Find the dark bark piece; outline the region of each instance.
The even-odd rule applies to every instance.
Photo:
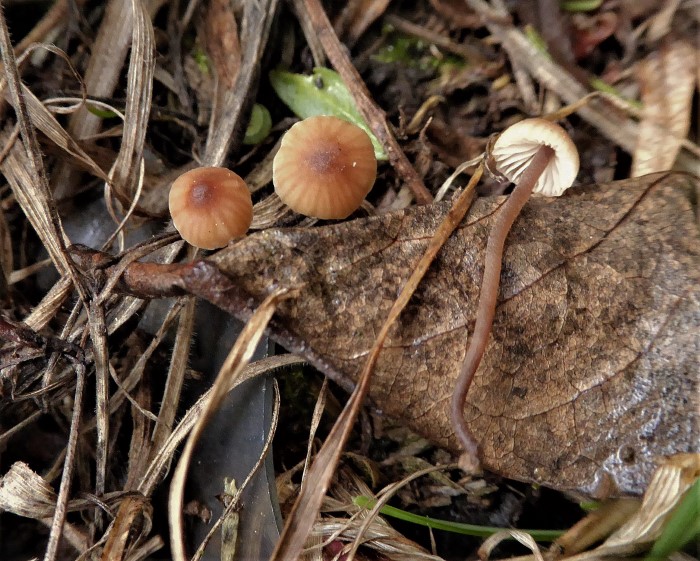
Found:
[[[501,277],[501,290],[491,341],[466,402],[465,416],[481,444],[484,466],[505,476],[592,495],[642,493],[659,455],[697,450],[700,307],[700,244],[691,199],[693,181],[682,175],[659,174],[634,180],[574,189],[562,198],[535,198],[525,207],[508,238]],[[228,287],[219,280],[209,286],[202,276],[208,267],[195,267],[185,286],[242,316],[240,290],[250,294],[249,308],[278,286],[300,288],[300,297],[281,304],[272,335],[348,388],[353,382],[392,303],[448,207],[440,204],[321,228],[264,231],[210,257],[233,282]],[[473,325],[486,241],[494,213],[504,198],[478,199],[464,224],[446,244],[392,333],[374,374],[371,396],[378,409],[402,420],[433,441],[457,451],[448,413],[451,393],[467,344],[467,333]],[[235,296],[236,306],[226,305]]]

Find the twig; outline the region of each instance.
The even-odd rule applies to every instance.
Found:
[[[513,26],[502,23],[488,15],[494,15],[494,10],[485,0],[465,0],[468,6],[485,18],[488,29],[503,45],[507,52],[540,83],[553,91],[568,104],[574,103],[588,94],[588,90],[573,76],[530,42],[521,31]],[[627,119],[621,119],[602,104],[593,102],[578,109],[579,115],[595,127],[605,136],[630,153],[634,152],[638,130],[637,124]],[[508,16],[507,12],[497,11],[503,21]]]
[[[71,423],[67,448],[58,496],[44,561],[53,561],[56,557],[66,515],[66,510],[72,477],[79,432],[80,419],[82,415],[83,395],[85,383],[85,368],[81,363],[75,363],[76,375],[76,385]]]
[[[397,30],[434,44],[436,46],[446,51],[461,57],[474,64],[483,64],[490,61],[477,47],[464,43],[457,43],[445,36],[393,14],[389,14],[382,20],[398,29]]]
[[[218,95],[221,100],[212,112],[207,140],[203,158],[203,165],[212,166],[219,166],[224,163],[230,150],[235,149],[242,139],[246,124],[242,118],[252,105],[260,69],[260,61],[269,36],[272,23],[279,0],[259,0],[245,3],[245,7],[241,32],[241,43],[244,47],[241,60],[241,64],[234,87]]]

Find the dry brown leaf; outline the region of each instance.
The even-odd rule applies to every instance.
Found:
[[[700,247],[692,200],[698,181],[683,174],[656,174],[645,178],[573,189],[564,198],[533,198],[513,228],[505,253],[500,295],[491,342],[466,405],[466,418],[481,441],[484,466],[505,476],[596,496],[643,493],[659,456],[697,450],[700,347]],[[243,319],[271,292],[280,288],[298,289],[300,296],[281,305],[271,325],[272,335],[289,349],[304,357],[348,389],[353,385],[382,324],[448,208],[441,203],[325,227],[263,231],[192,265],[164,266],[136,263],[126,270],[120,287],[145,296],[181,294],[183,290],[203,297]],[[388,338],[377,365],[370,394],[376,407],[446,448],[457,449],[448,414],[448,404],[473,322],[487,235],[502,198],[487,198],[476,201],[465,223],[447,242]],[[105,258],[77,248],[73,253],[85,269]]]
[[[560,199],[533,199],[513,229],[506,252],[500,300],[491,341],[467,405],[466,416],[481,441],[485,466],[504,475],[591,494],[641,493],[653,472],[655,456],[696,449],[697,381],[700,346],[696,335],[700,318],[700,251],[697,228],[686,191],[692,182],[683,175],[661,175],[578,190]],[[304,296],[281,305],[273,331],[278,340],[350,388],[387,313],[447,208],[443,204],[316,229],[269,230],[250,237],[211,258],[230,278],[234,290],[200,277],[201,269],[183,284],[236,314],[245,315],[235,289],[245,291],[259,301],[275,287],[299,288]],[[457,449],[447,413],[450,394],[465,350],[468,327],[472,325],[483,259],[483,250],[494,211],[504,199],[494,198],[476,202],[467,223],[450,239],[395,327],[378,362],[371,392],[375,405],[441,445]]]
[[[354,44],[374,22],[384,14],[391,0],[362,0],[353,14],[352,19],[349,24],[348,33],[348,40],[350,44]]]
[[[204,28],[200,36],[213,63],[218,77],[225,89],[230,89],[234,86],[241,62],[241,51],[238,33],[238,26],[233,12],[231,3],[227,0],[212,0],[207,7],[204,23]]]
[[[25,517],[34,518],[43,518],[52,515],[56,502],[56,494],[49,484],[40,476],[36,473],[24,462],[15,462],[4,476],[0,477],[0,509]]]
[[[457,0],[428,0],[435,10],[448,21],[450,25],[457,27],[468,28],[477,28],[483,26],[483,20],[480,16],[465,8],[464,2]]]
[[[633,156],[632,177],[638,177],[650,173],[671,169],[680,151],[682,142],[686,138],[691,123],[692,101],[695,86],[697,65],[696,50],[688,43],[682,40],[676,40],[672,42],[666,42],[652,52],[640,63],[638,76],[641,87],[641,98],[644,105],[637,143]]]

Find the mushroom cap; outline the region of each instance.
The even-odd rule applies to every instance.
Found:
[[[517,183],[523,172],[527,167],[537,151],[544,144],[554,150],[554,155],[549,165],[537,181],[534,192],[550,196],[559,196],[573,184],[579,169],[579,159],[578,152],[572,140],[563,128],[556,124],[541,118],[531,118],[519,122],[511,126],[501,133],[494,143],[491,152],[496,169],[511,181]]]
[[[216,249],[224,246],[233,239],[245,235],[251,223],[253,213],[251,196],[246,184],[241,177],[226,168],[214,167],[204,167],[191,170],[179,176],[172,184],[169,196],[169,208],[174,225],[184,240],[194,246],[206,249]]]
[[[309,216],[325,219],[344,219],[357,209],[371,189],[376,178],[377,164],[372,143],[366,132],[352,123],[333,116],[317,116],[308,118],[293,125],[282,138],[280,148],[273,161],[273,179],[275,190],[282,201],[296,212]]]

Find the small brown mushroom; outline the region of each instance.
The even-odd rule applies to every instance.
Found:
[[[533,191],[549,195],[560,195],[572,184],[578,172],[579,160],[576,148],[564,129],[553,123],[540,119],[526,119],[506,129],[493,144],[489,157],[496,170],[517,184],[511,195],[501,207],[489,235],[485,252],[484,269],[474,328],[452,397],[450,414],[454,430],[464,451],[459,463],[466,471],[474,471],[479,467],[478,444],[468,427],[463,413],[466,396],[485,351],[493,322],[499,289],[501,266],[504,244],[510,228]]]
[[[226,168],[214,167],[192,169],[178,177],[172,184],[169,196],[169,207],[174,225],[184,240],[194,246],[205,249],[216,249],[224,246],[233,239],[244,235],[250,226],[253,212],[251,196],[246,184],[241,177]]]
[[[296,212],[308,216],[325,219],[342,219],[357,210],[372,187],[376,178],[377,164],[371,140],[365,131],[351,123],[333,116],[316,116],[301,121],[292,126],[283,137],[280,148],[273,161],[273,179],[275,190],[281,200]]]

